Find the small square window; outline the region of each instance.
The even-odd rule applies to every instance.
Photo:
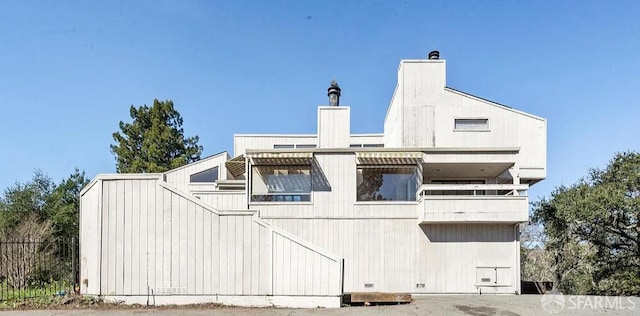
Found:
[[[478,130],[482,131],[489,130],[488,119],[454,119],[454,130],[473,131],[478,131]]]

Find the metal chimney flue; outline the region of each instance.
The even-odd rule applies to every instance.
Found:
[[[335,79],[334,78],[331,82],[330,86],[328,89],[329,105],[332,106],[339,106],[339,101],[341,93],[341,89]]]
[[[428,57],[429,60],[438,60],[439,58],[439,51],[434,50],[434,51],[429,52]]]

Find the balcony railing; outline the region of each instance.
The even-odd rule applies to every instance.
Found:
[[[417,197],[419,201],[423,196],[444,196],[448,195],[463,196],[527,196],[527,192],[529,187],[527,184],[458,184],[424,184],[419,188]]]
[[[529,186],[525,184],[518,185],[510,184],[423,184],[418,192],[419,209],[421,213],[420,223],[426,224],[439,223],[513,223],[528,221],[528,200],[527,191]]]

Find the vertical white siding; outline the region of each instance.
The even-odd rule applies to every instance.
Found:
[[[312,191],[312,201],[308,203],[251,203],[250,208],[260,210],[261,217],[270,223],[319,247],[344,258],[344,286],[346,292],[372,291],[422,293],[477,293],[475,282],[476,267],[480,265],[514,267],[518,251],[514,249],[513,225],[508,224],[498,225],[494,224],[434,225],[422,226],[418,224],[424,206],[414,202],[356,202],[356,169],[355,156],[351,154],[325,154],[316,153],[315,158],[331,191]],[[276,267],[285,271],[293,271],[285,262],[276,262]],[[501,287],[500,292],[515,293],[515,287]],[[275,245],[286,248],[286,243],[278,241]],[[364,286],[373,283],[373,288]],[[422,283],[425,287],[416,287]]]
[[[342,260],[330,257],[311,248],[309,244],[305,243],[289,234],[282,231],[277,231],[273,233],[273,252],[274,256],[273,261],[274,266],[273,285],[274,295],[318,295],[322,296],[341,295],[342,291],[341,279],[333,276],[342,275]]]
[[[350,108],[348,107],[328,106],[330,107],[318,107],[318,140],[319,148],[348,148],[350,140]]]
[[[477,267],[509,267],[510,285],[497,289],[502,293],[512,293],[516,291],[515,271],[518,252],[514,250],[513,225],[486,224],[434,225],[419,226],[414,219],[268,219],[271,224],[291,232],[308,241],[344,258],[344,282],[345,292],[361,292],[370,291],[424,293],[477,293],[475,275]],[[290,271],[286,262],[275,262],[284,271]],[[373,288],[364,287],[366,283],[373,284]],[[425,288],[419,288],[416,284],[425,284]],[[278,247],[286,247],[277,243]]]
[[[384,134],[351,134],[350,137],[349,144],[384,144]]]
[[[396,148],[402,147],[403,135],[403,118],[402,95],[401,91],[402,85],[400,75],[398,81],[398,82],[388,109],[384,122],[384,143],[385,147]]]
[[[309,145],[318,144],[318,136],[314,134],[312,135],[234,135],[234,157],[241,155],[246,153],[247,149],[274,149],[274,145]]]
[[[102,218],[101,209],[102,181],[92,181],[82,193],[80,199],[81,209],[84,210],[80,215],[80,230],[79,237],[81,241],[80,246],[81,290],[81,294],[91,294],[95,295],[100,293],[100,258],[101,248],[94,245],[100,245],[102,225],[101,227]]]
[[[446,87],[446,62],[442,60],[402,60],[398,70],[398,84],[391,100],[384,124],[385,147],[437,147],[462,148],[520,147],[519,161],[523,178],[532,179],[543,179],[546,175],[546,120]],[[480,132],[474,131],[454,131],[454,119],[479,118],[488,119],[489,129]]]
[[[296,295],[336,296],[341,294],[342,276],[342,259],[270,225],[256,217],[254,212],[220,212],[184,192],[179,191],[157,179],[136,179],[130,177],[126,179],[109,178],[101,181],[102,193],[97,186],[84,193],[81,211],[83,238],[81,242],[82,274],[95,289],[89,288],[87,293],[106,295],[147,295],[165,295]],[[287,277],[275,279],[273,270],[275,261],[288,263]],[[323,279],[321,286],[311,282],[316,276]],[[102,231],[95,226],[101,212]],[[99,291],[96,284],[101,284]]]
[[[214,208],[222,210],[247,210],[247,199],[245,191],[211,191],[209,192],[200,192],[194,193],[194,196]]]
[[[460,224],[458,225],[427,225],[421,226],[425,242],[418,245],[421,251],[420,266],[426,273],[422,276],[426,285],[425,292],[440,292],[461,293],[478,292],[476,285],[476,268],[481,267],[509,267],[512,272],[515,268],[516,258],[520,254],[513,249],[513,225],[483,224]],[[498,292],[509,293],[514,293],[516,289],[513,279],[511,286],[499,288]]]

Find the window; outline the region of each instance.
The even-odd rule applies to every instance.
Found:
[[[417,188],[417,167],[412,165],[404,165],[388,166],[378,165],[374,166],[364,165],[357,168],[357,201],[415,201]]]
[[[252,171],[251,202],[299,202],[310,201],[311,185],[311,165],[279,165],[275,166],[259,165],[252,167]]]
[[[488,119],[454,119],[454,130],[469,131],[485,131],[489,130]]]
[[[350,148],[379,148],[384,147],[384,144],[352,144],[351,143]]]
[[[315,148],[318,147],[314,144],[298,144],[294,147],[299,148]]]
[[[291,144],[274,144],[273,147],[275,149],[289,149],[298,148],[302,149],[307,148],[315,148],[318,146],[314,144],[299,144],[295,145]]]
[[[215,167],[190,175],[190,182],[195,183],[212,183],[218,180],[218,167]]]

